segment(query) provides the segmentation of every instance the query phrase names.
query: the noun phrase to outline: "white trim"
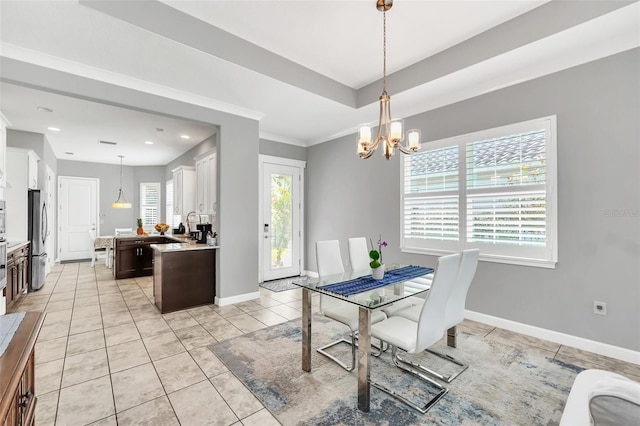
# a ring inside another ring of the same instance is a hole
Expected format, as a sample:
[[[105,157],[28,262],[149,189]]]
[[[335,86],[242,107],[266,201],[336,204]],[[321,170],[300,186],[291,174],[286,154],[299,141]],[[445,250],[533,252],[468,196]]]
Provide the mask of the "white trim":
[[[319,278],[319,274],[317,272],[311,271],[304,271],[303,275],[306,275],[312,278]]]
[[[262,163],[266,163],[279,165],[283,165],[295,167],[302,169],[306,169],[306,161],[292,159],[274,156],[259,154],[259,161]]]
[[[260,297],[260,291],[251,293],[247,293],[239,295],[222,298],[217,296],[214,298],[214,302],[216,305],[221,307],[252,300],[259,299]]]
[[[4,57],[83,77],[107,83],[172,99],[259,121],[264,117],[263,113],[181,90],[172,88],[140,79],[91,66],[29,49],[9,43],[1,42],[0,49]]]
[[[479,261],[526,266],[543,268],[554,269],[556,265],[556,261],[548,261],[536,259],[513,257],[509,257],[489,254],[481,252]],[[450,250],[426,249],[422,250],[415,248],[405,249],[401,249],[401,253],[406,253],[436,256],[441,256],[460,252],[457,250]]]
[[[464,318],[475,321],[533,337],[595,353],[635,364],[640,365],[640,352],[616,346],[542,328],[501,318],[468,310],[465,310]]]
[[[300,261],[300,273],[303,273],[305,266],[305,221],[304,223],[305,213],[304,209],[305,203],[305,178],[304,171],[306,167],[306,161],[267,155],[259,154],[258,160],[259,172],[259,212],[258,225],[259,267],[258,283],[264,282],[263,275],[263,226],[264,222],[263,205],[264,201],[263,186],[264,164],[272,164],[299,168],[300,184],[300,227],[299,249]]]

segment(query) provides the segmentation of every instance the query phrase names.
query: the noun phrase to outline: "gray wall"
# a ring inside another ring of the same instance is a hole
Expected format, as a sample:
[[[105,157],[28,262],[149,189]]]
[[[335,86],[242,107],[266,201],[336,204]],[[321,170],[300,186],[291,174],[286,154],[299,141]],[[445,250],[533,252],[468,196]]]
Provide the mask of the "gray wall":
[[[216,148],[217,144],[217,134],[214,134],[179,157],[167,164],[165,168],[165,180],[173,179],[172,170],[180,166],[188,166],[195,167],[195,158]]]
[[[98,235],[113,235],[116,228],[136,228],[136,219],[139,215],[139,193],[139,186],[134,180],[134,167],[128,166],[122,166],[122,187],[126,200],[133,205],[131,209],[114,209],[109,206],[115,201],[118,195],[118,190],[120,186],[120,165],[64,160],[58,160],[58,176],[94,178],[99,179],[99,208],[100,222],[98,226]]]
[[[278,142],[264,139],[260,139],[259,154],[304,161],[306,160],[306,148]]]
[[[40,189],[46,189],[45,183],[46,179],[46,166],[49,166],[55,174],[57,171],[57,160],[49,143],[45,135],[38,133],[29,132],[11,129],[7,129],[7,146],[16,147],[24,149],[30,149],[36,152],[40,159],[38,179]]]
[[[550,115],[557,115],[559,220],[559,261],[555,269],[547,269],[481,262],[467,300],[467,309],[494,316],[634,350],[640,349],[640,48],[405,119],[407,128],[421,128],[424,140],[434,140]],[[355,155],[354,139],[352,135],[309,148],[307,154],[307,269],[315,270],[315,240],[339,238],[345,263],[348,257],[346,238],[353,236],[367,236],[375,238],[380,232],[390,245],[385,252],[386,261],[434,265],[435,257],[400,253],[399,247],[400,209],[399,159],[384,160],[379,153],[364,162]],[[607,316],[599,316],[592,313],[594,300],[607,302]]]

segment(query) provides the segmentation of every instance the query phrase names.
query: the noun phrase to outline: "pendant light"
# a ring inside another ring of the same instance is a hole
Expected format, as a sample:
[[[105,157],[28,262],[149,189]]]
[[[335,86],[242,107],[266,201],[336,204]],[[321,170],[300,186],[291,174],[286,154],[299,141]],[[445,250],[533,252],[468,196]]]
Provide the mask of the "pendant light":
[[[118,195],[117,200],[111,203],[111,208],[115,208],[128,209],[132,207],[131,203],[128,203],[125,198],[122,188],[122,173],[123,167],[122,160],[124,156],[119,154],[121,164],[120,171],[120,186]]]
[[[359,158],[365,159],[369,158],[381,143],[383,146],[383,154],[387,160],[393,155],[396,148],[405,154],[412,154],[418,151],[421,146],[420,141],[421,133],[419,129],[412,129],[407,131],[406,143],[403,131],[403,120],[399,119],[393,120],[391,117],[391,108],[390,97],[386,90],[386,12],[391,9],[394,0],[376,0],[376,8],[383,13],[383,90],[379,99],[380,105],[380,109],[377,134],[374,140],[372,140],[371,124],[361,124],[357,136]]]

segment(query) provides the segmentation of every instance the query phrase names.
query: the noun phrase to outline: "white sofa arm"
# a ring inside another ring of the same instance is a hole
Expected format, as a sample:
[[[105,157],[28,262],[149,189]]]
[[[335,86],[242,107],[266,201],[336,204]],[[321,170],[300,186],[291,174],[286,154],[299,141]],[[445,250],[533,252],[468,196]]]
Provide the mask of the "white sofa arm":
[[[566,403],[559,426],[617,425],[640,424],[640,384],[616,373],[594,369],[583,371],[577,375]]]

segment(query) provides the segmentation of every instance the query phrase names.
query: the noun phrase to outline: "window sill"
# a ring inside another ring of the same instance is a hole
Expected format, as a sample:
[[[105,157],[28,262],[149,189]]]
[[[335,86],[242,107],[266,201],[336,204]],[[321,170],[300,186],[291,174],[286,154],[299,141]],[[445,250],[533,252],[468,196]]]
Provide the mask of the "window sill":
[[[508,264],[523,266],[534,267],[549,269],[554,269],[558,261],[552,260],[547,260],[526,258],[512,257],[483,254],[481,249],[479,260],[488,262]],[[402,248],[401,252],[405,253],[440,256],[456,253],[456,251],[438,250],[433,250],[411,249]]]

